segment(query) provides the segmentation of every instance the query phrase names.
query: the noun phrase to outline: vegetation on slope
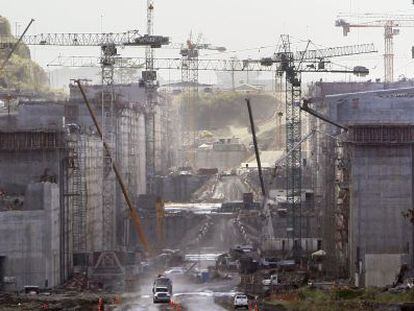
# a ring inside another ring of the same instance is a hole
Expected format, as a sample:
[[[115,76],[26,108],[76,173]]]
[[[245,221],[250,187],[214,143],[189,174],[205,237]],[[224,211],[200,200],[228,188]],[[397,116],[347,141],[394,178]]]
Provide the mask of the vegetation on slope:
[[[249,123],[245,99],[246,95],[233,92],[220,92],[222,93],[200,94],[195,105],[191,108],[188,104],[188,95],[184,93],[180,98],[182,105],[183,118],[189,120],[189,115],[195,108],[195,117],[194,121],[197,125],[199,130],[213,130],[222,129],[230,127],[248,127]],[[276,100],[273,96],[264,94],[254,95],[250,95],[255,121],[259,122],[270,118],[276,112]]]
[[[31,60],[29,48],[24,44],[20,44],[0,75],[0,88],[21,90],[28,91],[33,91],[39,93],[43,93],[48,91],[48,77],[44,70],[37,64]],[[12,36],[10,24],[8,20],[4,17],[0,16],[0,36],[5,37],[11,37],[14,42],[18,40]],[[6,58],[12,47],[10,46],[3,46],[0,50],[0,62],[2,63]]]

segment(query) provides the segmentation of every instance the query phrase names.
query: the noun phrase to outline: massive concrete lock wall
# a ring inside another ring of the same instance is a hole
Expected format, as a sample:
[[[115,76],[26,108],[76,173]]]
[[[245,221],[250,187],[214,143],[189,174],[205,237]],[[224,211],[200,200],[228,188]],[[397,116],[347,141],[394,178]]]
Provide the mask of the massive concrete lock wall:
[[[327,89],[321,86],[326,92],[315,106],[321,112],[333,120],[351,128],[348,133],[337,136],[349,158],[349,183],[342,184],[337,175],[338,159],[337,145],[331,137],[340,134],[338,128],[315,121],[322,133],[318,137],[317,159],[314,164],[319,167],[318,183],[322,188],[316,194],[317,203],[324,213],[324,246],[328,252],[337,252],[340,243],[335,239],[338,228],[338,206],[343,205],[344,198],[339,198],[337,189],[347,186],[349,195],[349,216],[347,230],[347,255],[348,270],[353,278],[362,286],[383,286],[392,283],[395,272],[399,270],[402,263],[413,264],[413,251],[412,226],[402,213],[413,207],[413,142],[414,108],[412,104],[414,88],[404,88],[383,90],[376,84],[365,86],[371,90],[335,95],[335,85],[329,84]],[[346,86],[339,84],[338,89],[348,90]],[[333,260],[338,259],[338,254],[333,253]]]

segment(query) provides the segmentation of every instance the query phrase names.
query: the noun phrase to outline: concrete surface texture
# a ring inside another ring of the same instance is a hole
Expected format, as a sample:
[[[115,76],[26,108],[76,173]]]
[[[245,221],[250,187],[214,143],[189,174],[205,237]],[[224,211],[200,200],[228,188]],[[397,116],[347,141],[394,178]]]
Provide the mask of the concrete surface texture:
[[[101,141],[97,137],[83,135],[81,142],[83,144],[84,152],[85,162],[84,169],[82,173],[84,177],[84,184],[86,197],[84,204],[81,208],[85,209],[86,221],[86,228],[83,230],[86,235],[86,247],[87,251],[91,252],[98,249],[102,249],[102,189],[102,178],[103,170],[102,163],[103,149]]]
[[[164,199],[168,201],[183,202],[190,200],[192,194],[204,184],[210,177],[206,175],[169,175],[167,176],[157,176],[155,179],[155,185],[156,193]]]
[[[39,204],[33,204],[44,200],[35,192],[25,191],[29,184],[46,180],[55,183],[59,190],[57,204],[63,213],[60,221],[64,225],[60,240],[63,246],[58,252],[64,272],[61,276],[62,281],[72,270],[72,250],[76,253],[90,253],[107,248],[104,239],[102,195],[103,183],[103,160],[104,154],[101,140],[98,136],[90,115],[77,90],[72,90],[70,102],[35,102],[21,104],[17,113],[0,115],[0,177],[0,189],[19,196],[25,195],[25,199],[33,203],[24,206],[23,219],[30,218],[30,214],[24,214],[27,210],[40,210]],[[137,85],[116,86],[116,92],[123,94],[115,104],[115,145],[112,151],[114,159],[117,163],[133,201],[141,194],[146,192],[146,144],[145,121],[145,91]],[[126,247],[128,243],[128,233],[131,229],[122,193],[114,183],[114,215],[112,231],[116,247]],[[169,165],[166,152],[157,150],[167,145],[167,124],[163,118],[168,118],[167,106],[157,107],[156,116],[157,122],[155,132],[157,165],[162,172]],[[99,103],[101,86],[87,86],[86,90],[99,123],[102,117],[101,108]],[[33,231],[41,230],[43,225],[39,224]]]
[[[59,198],[59,190],[56,184],[48,183],[35,184],[30,186],[28,192],[31,198],[37,197],[38,200],[31,202],[27,199],[25,204],[30,205],[32,204],[36,206],[31,211],[9,211],[0,213],[0,233],[2,237],[0,240],[0,257],[5,259],[1,261],[4,265],[2,270],[4,273],[3,277],[7,276],[15,279],[15,284],[7,284],[12,288],[22,289],[26,285],[36,285],[42,287],[54,287],[60,283],[60,264],[59,253],[60,247]]]
[[[246,148],[243,144],[232,142],[220,142],[209,145],[203,145],[196,149],[195,158],[195,168],[208,168],[229,169],[239,167],[240,163],[244,161],[248,154]]]
[[[349,250],[348,267],[351,274],[358,273],[362,285],[383,286],[389,284],[390,272],[398,270],[401,262],[389,259],[379,260],[381,253],[399,258],[405,254],[411,254],[408,264],[412,265],[413,252],[412,227],[401,213],[413,207],[413,162],[412,139],[402,141],[401,130],[414,124],[414,107],[412,103],[414,88],[408,87],[403,83],[390,86],[391,89],[383,89],[383,85],[376,83],[368,85],[325,84],[321,83],[317,94],[325,99],[315,105],[317,110],[339,123],[349,126],[359,126],[359,132],[352,130],[345,136],[339,136],[345,140],[345,149],[349,156],[349,190],[350,196],[348,237],[349,241]],[[323,134],[337,135],[341,132],[336,128],[320,121],[315,121],[322,133],[316,137],[314,143],[319,147],[316,154],[317,184],[321,187],[316,189],[317,206],[321,209],[325,219],[323,226],[324,249],[334,253],[336,248],[335,234],[336,228],[335,222],[338,194],[335,185],[347,187],[338,183],[335,176],[336,172],[337,145],[335,140]],[[376,254],[375,268],[379,275],[372,275],[373,268],[368,266],[366,254]],[[371,128],[375,125],[378,129],[370,130],[370,134],[360,128]],[[387,130],[382,130],[381,126],[387,126]],[[398,138],[399,144],[395,143]]]
[[[407,258],[399,254],[388,254],[386,253],[382,254],[365,254],[365,287],[374,287],[380,284],[392,285],[395,281],[396,277],[400,270],[401,265],[406,263]]]

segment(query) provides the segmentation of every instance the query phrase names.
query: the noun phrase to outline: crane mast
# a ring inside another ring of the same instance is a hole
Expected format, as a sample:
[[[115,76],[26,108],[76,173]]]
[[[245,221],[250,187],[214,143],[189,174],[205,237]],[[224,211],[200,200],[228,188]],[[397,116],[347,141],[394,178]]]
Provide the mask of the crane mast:
[[[300,241],[302,236],[302,227],[300,223],[302,207],[301,202],[301,184],[302,180],[301,167],[301,154],[302,150],[300,145],[296,148],[294,148],[302,138],[301,111],[300,112],[301,88],[301,73],[295,69],[295,59],[291,49],[290,39],[288,35],[281,35],[281,47],[278,56],[280,63],[279,71],[285,73],[285,92],[286,108],[285,112],[286,126],[286,154],[288,154],[286,161],[286,196],[289,207],[289,214],[287,226],[287,236],[291,239],[294,253],[300,249],[300,245],[295,244]]]
[[[147,46],[145,52],[145,71],[142,72],[142,78],[145,86],[146,94],[146,105],[145,130],[146,152],[146,176],[147,184],[146,182],[147,193],[153,193],[152,181],[155,174],[156,167],[155,162],[155,109],[156,102],[157,100],[155,94],[156,82],[157,78],[154,69],[154,51],[151,46]],[[153,36],[154,11],[154,0],[147,0],[147,36]]]
[[[192,34],[190,32],[190,36],[185,45],[181,47],[180,51],[181,59],[181,75],[182,81],[186,86],[186,91],[187,101],[184,105],[184,109],[187,111],[187,115],[191,118],[188,123],[187,133],[190,133],[189,137],[192,145],[192,150],[189,154],[189,162],[193,164],[195,163],[195,159],[196,137],[197,129],[195,117],[196,113],[195,106],[198,95],[199,69],[199,51],[203,49],[206,50],[214,50],[223,52],[227,49],[224,47],[218,47],[208,44],[200,42],[202,35],[201,33],[198,35],[196,41],[193,41]]]
[[[102,46],[101,51],[101,75],[102,81],[101,104],[101,116],[103,140],[106,141],[109,150],[113,152],[115,147],[115,135],[114,104],[115,100],[114,83],[114,62],[113,57],[117,55],[117,49],[114,43],[110,43]],[[113,160],[109,152],[105,151],[103,157],[103,170],[102,201],[103,207],[102,211],[103,227],[103,247],[105,251],[108,251],[114,249],[115,235],[114,237],[115,219],[115,197],[114,195],[116,187],[114,171],[112,169],[112,164]]]
[[[365,14],[340,14],[335,22],[335,26],[342,27],[344,36],[347,36],[351,29],[352,28],[384,28],[384,80],[386,83],[390,83],[394,81],[394,46],[393,48],[394,36],[399,35],[399,29],[404,27],[406,28],[410,28],[414,27],[414,15],[394,14],[380,14],[369,13]]]
[[[348,72],[360,75],[364,75],[368,74],[368,70],[364,67],[358,66],[351,70],[332,70],[325,68],[329,58],[344,56],[377,52],[373,45],[365,45],[342,47],[314,50],[308,50],[310,40],[304,51],[296,52],[292,52],[290,39],[289,35],[281,35],[280,40],[281,43],[278,50],[272,57],[262,58],[261,63],[267,66],[277,65],[276,74],[280,76],[284,76],[285,81],[286,121],[286,197],[289,208],[287,226],[286,230],[287,236],[291,241],[292,249],[292,256],[297,259],[301,258],[302,254],[302,242],[303,234],[302,230],[303,224],[301,195],[302,197],[302,153],[301,142],[303,141],[302,134],[302,123],[301,110],[302,90],[301,88],[303,72]]]

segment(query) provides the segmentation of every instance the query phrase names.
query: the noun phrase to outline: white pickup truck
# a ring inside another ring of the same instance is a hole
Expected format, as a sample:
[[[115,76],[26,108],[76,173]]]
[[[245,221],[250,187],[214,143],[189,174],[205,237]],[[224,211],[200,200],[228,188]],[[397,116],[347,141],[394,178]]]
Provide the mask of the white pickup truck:
[[[245,294],[236,294],[234,298],[234,308],[236,309],[240,308],[244,308],[249,309],[248,298]]]
[[[169,287],[156,287],[155,289],[154,287],[153,299],[153,303],[158,303],[160,302],[165,303],[169,303],[171,299],[171,294],[168,288]]]
[[[169,303],[171,299],[172,293],[172,283],[170,279],[162,275],[159,275],[154,281],[152,290],[153,294],[153,302],[156,303],[160,302]]]

